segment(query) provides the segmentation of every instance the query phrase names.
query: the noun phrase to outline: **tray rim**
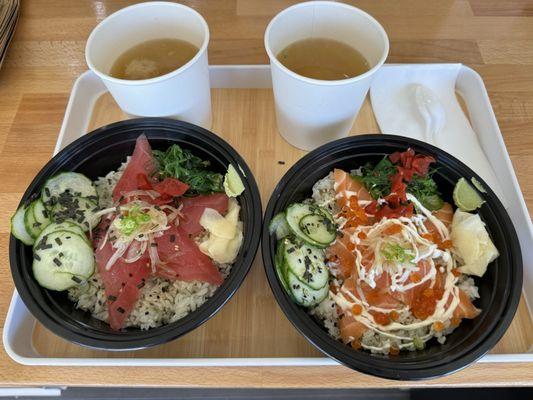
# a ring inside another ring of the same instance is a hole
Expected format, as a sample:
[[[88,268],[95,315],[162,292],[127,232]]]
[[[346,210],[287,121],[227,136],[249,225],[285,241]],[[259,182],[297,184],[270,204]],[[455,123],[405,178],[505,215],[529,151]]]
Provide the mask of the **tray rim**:
[[[308,366],[323,366],[338,365],[337,362],[327,357],[272,357],[268,358],[256,357],[222,358],[150,358],[46,357],[40,356],[33,347],[32,338],[35,319],[29,312],[16,291],[14,290],[3,329],[3,342],[7,355],[16,362],[23,365],[72,366],[144,366],[207,367]],[[90,70],[83,73],[75,80],[69,98],[53,155],[70,142],[80,136],[79,132],[86,132],[95,103],[107,90],[99,78]],[[271,88],[270,65],[214,65],[209,67],[211,83],[211,88]],[[480,92],[481,106],[488,110],[487,119],[497,137],[497,146],[504,151],[504,159],[511,175],[512,183],[517,191],[522,213],[528,211],[508,154],[482,78],[476,71],[462,64],[443,64],[437,63],[430,66],[443,65],[459,66],[459,74],[468,77]],[[533,349],[528,353],[486,354],[477,362],[486,363],[509,363],[513,362],[524,363],[533,362]],[[33,327],[25,339],[29,339],[28,354],[17,352],[13,342],[12,331],[22,324]],[[90,98],[80,98],[80,91],[84,89],[84,85],[93,85]],[[533,305],[533,286],[530,294],[523,290],[526,301],[526,306]],[[87,116],[76,119],[72,115],[81,112]],[[399,64],[404,66],[411,65],[421,66],[429,64]],[[74,138],[68,136],[73,130],[77,132]],[[529,229],[530,237],[533,230],[530,223]],[[389,65],[400,65],[398,64],[385,64],[384,69]]]

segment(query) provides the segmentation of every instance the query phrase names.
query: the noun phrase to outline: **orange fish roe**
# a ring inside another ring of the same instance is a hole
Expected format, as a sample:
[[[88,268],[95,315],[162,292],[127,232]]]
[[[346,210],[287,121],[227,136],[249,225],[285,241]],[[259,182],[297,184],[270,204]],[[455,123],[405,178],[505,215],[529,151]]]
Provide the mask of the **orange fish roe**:
[[[388,235],[393,235],[402,232],[402,226],[397,224],[392,224],[392,225],[386,228],[383,232],[383,234]]]
[[[437,332],[439,332],[443,330],[444,328],[444,324],[442,322],[438,321],[433,324],[433,329]]]
[[[439,248],[444,249],[450,249],[454,246],[453,245],[451,240],[444,240],[439,244]]]
[[[412,272],[410,276],[411,281],[415,283],[417,283],[421,281],[421,278],[420,274],[416,272]]]
[[[359,304],[354,304],[351,310],[354,315],[360,315],[362,313],[363,309],[361,305]]]
[[[359,232],[358,235],[357,235],[359,239],[364,240],[368,237],[367,236],[366,233],[362,232]]]
[[[452,274],[456,277],[460,276],[461,274],[461,272],[456,268],[455,268],[451,270]]]
[[[355,244],[350,241],[350,243],[349,241],[346,245],[346,248],[350,251],[354,251],[355,249]]]
[[[400,349],[397,347],[393,345],[392,344],[389,350],[389,354],[393,356],[396,356],[400,354]]]
[[[351,343],[351,347],[356,350],[360,349],[361,348],[361,344],[359,340],[353,340]]]
[[[373,312],[372,314],[375,322],[378,324],[383,325],[387,325],[391,323],[391,321],[389,315],[384,313],[378,312]]]
[[[393,321],[397,321],[399,317],[399,313],[396,311],[394,310],[389,313],[390,320],[391,319]]]
[[[423,296],[428,297],[428,298],[433,296],[434,292],[433,294],[433,289],[429,288],[427,288],[422,292]]]
[[[454,327],[458,327],[461,322],[461,318],[453,317],[451,319],[451,325]]]
[[[435,242],[435,235],[432,233],[424,233],[420,235],[423,238],[429,241]]]

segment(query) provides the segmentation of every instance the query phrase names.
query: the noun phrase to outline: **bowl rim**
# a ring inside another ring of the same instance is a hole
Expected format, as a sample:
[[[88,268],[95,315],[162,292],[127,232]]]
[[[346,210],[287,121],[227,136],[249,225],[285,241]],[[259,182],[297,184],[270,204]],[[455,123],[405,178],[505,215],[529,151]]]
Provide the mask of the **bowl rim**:
[[[323,145],[304,156],[289,169],[275,187],[269,200],[264,214],[261,250],[265,272],[270,286],[278,304],[289,321],[310,343],[327,356],[354,370],[379,377],[396,380],[423,380],[447,375],[463,369],[481,357],[497,343],[509,326],[516,312],[521,294],[523,268],[521,250],[515,229],[504,207],[491,189],[478,175],[462,162],[443,150],[418,140],[398,135],[374,134],[364,134],[339,139]],[[334,339],[289,298],[279,281],[275,272],[272,240],[268,228],[268,223],[272,218],[282,192],[298,173],[322,155],[335,150],[353,151],[359,145],[372,143],[386,142],[406,147],[414,146],[423,149],[428,153],[440,156],[444,156],[467,171],[486,188],[489,201],[499,210],[503,218],[501,225],[508,236],[506,243],[512,256],[512,278],[505,293],[507,302],[500,305],[501,317],[492,323],[492,329],[482,335],[480,339],[452,360],[446,359],[428,366],[412,360],[407,361],[400,366],[397,359],[383,359],[373,358],[369,352],[356,351]],[[339,351],[339,345],[345,349]]]
[[[148,117],[121,121],[101,127],[82,136],[68,145],[47,162],[35,176],[22,196],[19,207],[30,199],[32,194],[38,192],[37,182],[43,179],[52,170],[57,169],[56,165],[62,157],[72,158],[72,154],[78,154],[90,143],[98,142],[111,135],[115,136],[111,142],[116,145],[121,142],[121,135],[126,131],[138,131],[138,135],[146,133],[149,139],[158,139],[158,132],[143,132],[150,130],[159,130],[159,139],[167,139],[172,143],[187,142],[187,138],[183,139],[183,134],[193,135],[216,148],[215,152],[224,151],[216,156],[240,166],[246,179],[244,183],[248,190],[243,194],[250,205],[249,232],[244,235],[250,237],[248,248],[242,247],[246,252],[240,266],[234,275],[230,274],[219,288],[196,310],[175,322],[147,330],[133,329],[129,331],[109,332],[89,332],[83,329],[83,323],[79,323],[75,330],[64,320],[60,318],[59,313],[49,313],[49,307],[39,304],[34,297],[22,272],[24,267],[18,255],[27,247],[10,234],[9,249],[9,257],[11,273],[17,292],[33,316],[48,329],[59,336],[73,343],[96,349],[116,351],[127,351],[147,348],[174,340],[198,327],[215,315],[235,293],[242,284],[250,269],[256,256],[259,245],[262,220],[262,206],[258,187],[253,174],[245,161],[234,148],[217,135],[201,127],[186,122],[165,118]],[[177,135],[175,140],[160,136],[170,131]],[[131,142],[131,139],[123,139],[124,142]]]

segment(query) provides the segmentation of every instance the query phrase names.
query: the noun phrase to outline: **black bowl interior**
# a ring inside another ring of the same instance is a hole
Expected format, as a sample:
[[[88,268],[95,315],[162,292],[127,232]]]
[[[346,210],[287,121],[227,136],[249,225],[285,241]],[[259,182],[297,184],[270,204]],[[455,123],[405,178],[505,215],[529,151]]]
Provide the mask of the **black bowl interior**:
[[[119,122],[103,127],[77,140],[58,153],[37,175],[23,196],[22,203],[38,192],[48,178],[62,171],[79,171],[93,180],[119,167],[133,151],[137,137],[144,132],[153,148],[163,150],[175,143],[190,150],[196,155],[211,162],[212,169],[224,173],[229,163],[242,168],[239,172],[245,185],[245,191],[238,199],[241,206],[241,219],[244,224],[244,239],[243,244],[229,276],[211,298],[195,311],[178,321],[161,327],[143,331],[131,328],[116,332],[105,323],[94,318],[88,313],[75,308],[74,303],[69,300],[66,292],[55,292],[40,287],[34,279],[31,270],[32,250],[13,237],[10,241],[10,264],[17,291],[34,316],[50,330],[66,339],[84,345],[112,350],[124,350],[148,347],[174,339],[190,331],[214,315],[233,294],[243,281],[254,259],[259,242],[262,211],[258,188],[251,172],[243,159],[225,142],[213,133],[194,125],[179,121],[156,118],[144,118]]]
[[[484,195],[486,202],[479,211],[493,241],[500,252],[500,256],[491,264],[482,279],[475,279],[481,297],[474,304],[483,311],[475,320],[464,320],[452,334],[448,335],[445,344],[441,345],[434,340],[421,352],[403,352],[398,356],[374,355],[364,351],[356,351],[331,338],[323,328],[302,308],[293,303],[286,294],[278,281],[273,264],[276,240],[268,234],[267,224],[275,214],[283,210],[290,204],[310,197],[313,184],[325,176],[336,167],[349,171],[358,167],[369,161],[377,162],[385,155],[411,147],[418,153],[432,155],[437,159],[437,171],[434,175],[444,199],[452,203],[452,192],[456,181],[461,177],[475,177],[482,182],[480,177],[458,160],[441,150],[425,143],[397,136],[385,135],[363,135],[339,140],[320,147],[306,156],[287,172],[273,192],[265,214],[262,244],[262,252],[268,280],[280,306],[296,328],[324,353],[350,367],[363,372],[392,379],[420,379],[443,375],[464,367],[481,356],[496,344],[510,324],[518,304],[522,282],[522,260],[517,237],[513,226],[502,205],[491,190]]]

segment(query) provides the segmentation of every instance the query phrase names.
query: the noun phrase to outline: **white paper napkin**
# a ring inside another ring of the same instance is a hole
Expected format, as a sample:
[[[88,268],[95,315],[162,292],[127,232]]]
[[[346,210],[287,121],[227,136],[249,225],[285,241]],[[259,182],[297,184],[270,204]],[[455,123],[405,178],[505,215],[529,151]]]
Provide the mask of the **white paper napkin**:
[[[426,123],[417,108],[415,100],[414,90],[417,85],[423,85],[433,91],[444,108],[445,114],[445,122],[442,130],[437,136],[435,145],[451,154],[463,162],[483,178],[507,208],[507,203],[502,189],[486,156],[483,151],[476,134],[473,130],[457,99],[455,89],[457,77],[462,64],[415,64],[411,65],[387,65],[382,67],[375,77],[370,90],[371,101],[373,110],[382,133],[405,136],[420,140],[425,141]]]

